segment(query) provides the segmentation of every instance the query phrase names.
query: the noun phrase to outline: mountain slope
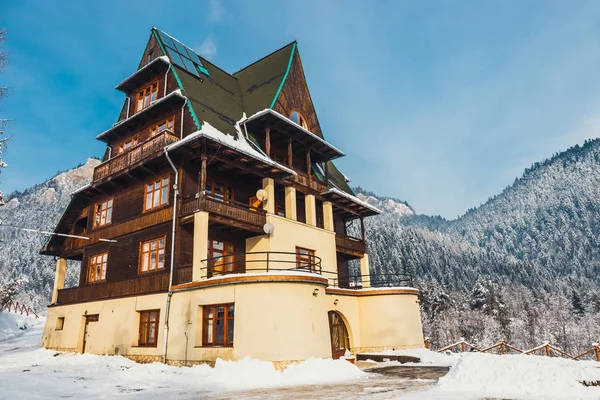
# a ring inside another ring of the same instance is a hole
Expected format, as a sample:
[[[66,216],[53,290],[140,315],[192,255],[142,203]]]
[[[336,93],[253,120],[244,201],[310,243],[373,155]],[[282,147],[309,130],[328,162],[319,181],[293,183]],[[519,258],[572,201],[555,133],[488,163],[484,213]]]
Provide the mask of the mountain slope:
[[[387,273],[409,269],[418,277],[443,283],[454,289],[467,290],[472,282],[480,276],[491,277],[494,281],[519,283],[555,291],[557,283],[565,287],[590,287],[600,283],[600,245],[598,238],[600,231],[600,139],[587,141],[583,146],[575,146],[541,163],[536,163],[502,193],[457,219],[448,221],[438,217],[429,217],[412,213],[396,214],[387,212],[367,220],[370,241],[369,248],[374,270]],[[389,199],[382,200],[372,196],[361,196],[374,206],[390,209]]]
[[[96,159],[88,159],[86,163],[71,170],[59,174],[44,183],[35,186],[23,192],[16,192],[9,195],[5,205],[0,208],[0,220],[4,223],[0,227],[0,237],[2,241],[0,245],[0,282],[9,279],[23,277],[27,280],[21,289],[21,299],[37,309],[41,309],[47,305],[53,284],[55,267],[54,261],[51,257],[38,255],[39,251],[49,236],[19,230],[14,227],[53,231],[70,199],[70,193],[90,182],[93,174],[93,168],[101,162]],[[77,268],[66,268],[69,274],[76,273]],[[72,282],[77,278],[70,275],[66,278]]]

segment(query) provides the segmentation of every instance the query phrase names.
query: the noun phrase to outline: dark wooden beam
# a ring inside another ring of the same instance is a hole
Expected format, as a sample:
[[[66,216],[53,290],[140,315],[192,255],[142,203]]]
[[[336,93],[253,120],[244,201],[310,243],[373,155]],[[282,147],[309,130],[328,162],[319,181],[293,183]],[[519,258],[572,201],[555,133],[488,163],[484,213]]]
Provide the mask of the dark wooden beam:
[[[293,155],[292,142],[291,135],[288,139],[288,165],[291,169],[293,165]]]
[[[267,127],[265,129],[265,148],[266,154],[269,158],[270,156],[271,143],[270,138],[270,129],[271,128]]]

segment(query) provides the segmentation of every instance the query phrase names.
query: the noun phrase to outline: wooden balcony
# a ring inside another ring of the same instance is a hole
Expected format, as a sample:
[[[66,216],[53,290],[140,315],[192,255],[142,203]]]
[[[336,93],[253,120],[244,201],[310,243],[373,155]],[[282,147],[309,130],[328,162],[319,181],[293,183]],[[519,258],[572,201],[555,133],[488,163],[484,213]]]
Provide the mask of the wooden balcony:
[[[133,279],[108,283],[89,284],[81,287],[76,287],[59,290],[57,303],[60,305],[119,297],[160,292],[167,292],[169,283],[169,272],[143,276]]]
[[[296,170],[297,175],[287,178],[286,179],[291,181],[296,184],[310,189],[319,193],[323,192],[323,191],[327,190],[327,185],[317,179],[314,175],[309,179],[308,175],[303,173]]]
[[[164,147],[173,143],[179,140],[178,136],[173,135],[171,131],[166,130],[156,136],[147,140],[139,145],[102,163],[94,169],[93,180],[95,182],[131,168],[161,154]]]
[[[353,256],[362,257],[366,252],[366,242],[358,238],[348,236],[336,235],[336,250],[341,253],[348,254]]]
[[[248,205],[230,200],[216,199],[208,196],[204,198],[194,198],[183,201],[180,210],[180,217],[184,218],[193,214],[198,211],[204,211],[209,212],[211,220],[228,225],[232,225],[242,229],[253,231],[259,233],[263,233],[263,227],[266,222],[266,213],[261,209],[251,209]]]

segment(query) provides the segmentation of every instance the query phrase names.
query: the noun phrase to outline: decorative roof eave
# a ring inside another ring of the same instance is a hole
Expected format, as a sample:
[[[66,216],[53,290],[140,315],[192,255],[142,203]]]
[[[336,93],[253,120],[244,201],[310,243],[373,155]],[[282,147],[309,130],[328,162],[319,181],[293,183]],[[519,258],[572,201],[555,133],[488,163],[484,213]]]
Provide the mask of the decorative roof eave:
[[[181,147],[184,147],[197,141],[204,138],[236,151],[264,164],[266,164],[282,172],[287,176],[292,175],[296,175],[295,171],[275,161],[254,149],[246,142],[237,125],[239,140],[235,140],[233,136],[223,133],[211,126],[207,121],[202,122],[202,130],[197,131],[170,145],[164,148],[167,151],[172,151]],[[240,140],[244,140],[243,144]]]
[[[181,101],[182,106],[187,99],[187,97],[183,95],[180,89],[178,89],[159,99],[158,99],[149,106],[126,119],[116,124],[111,128],[95,137],[95,138],[102,141],[109,142],[112,138],[112,137],[120,132],[129,132],[133,127],[149,122],[159,114],[161,110],[165,112],[164,108],[167,108]]]
[[[156,75],[160,73],[165,73],[171,64],[169,58],[165,55],[156,58],[132,74],[116,86],[114,88],[126,94],[138,88],[143,84]]]
[[[341,157],[345,155],[343,152],[323,139],[274,110],[270,109],[264,109],[240,121],[239,124],[248,124],[254,121],[260,120],[266,123],[283,122],[293,129],[294,133],[298,135],[297,139],[303,136],[309,140],[315,149],[320,149],[322,153],[328,160]]]
[[[336,199],[336,200],[344,202],[358,215],[363,216],[368,216],[377,215],[383,213],[379,209],[373,206],[367,202],[362,200],[343,191],[335,187],[331,187],[326,191],[322,192],[321,195],[326,198]]]

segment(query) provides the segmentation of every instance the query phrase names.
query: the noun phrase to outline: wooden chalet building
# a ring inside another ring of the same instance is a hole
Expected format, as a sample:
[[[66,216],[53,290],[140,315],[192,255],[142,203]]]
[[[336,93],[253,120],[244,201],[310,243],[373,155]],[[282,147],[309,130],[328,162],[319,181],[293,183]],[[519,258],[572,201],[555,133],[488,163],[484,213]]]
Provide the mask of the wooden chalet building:
[[[400,283],[395,287],[372,287],[366,249],[363,218],[379,213],[377,209],[356,197],[332,161],[344,154],[324,139],[304,76],[296,41],[230,75],[166,33],[153,27],[137,70],[115,87],[126,96],[118,121],[95,138],[107,144],[102,163],[95,168],[91,184],[76,191],[54,232],[73,236],[53,236],[40,253],[57,258],[55,283],[42,346],[59,350],[123,355],[141,361],[166,361],[178,364],[250,357],[283,363],[314,357],[338,357],[347,351],[355,352],[423,346],[423,339],[416,290]],[[64,288],[67,260],[81,261],[80,281],[77,287]],[[360,260],[361,276],[349,276],[349,260]],[[348,236],[347,226],[357,220],[362,232],[359,237]]]

